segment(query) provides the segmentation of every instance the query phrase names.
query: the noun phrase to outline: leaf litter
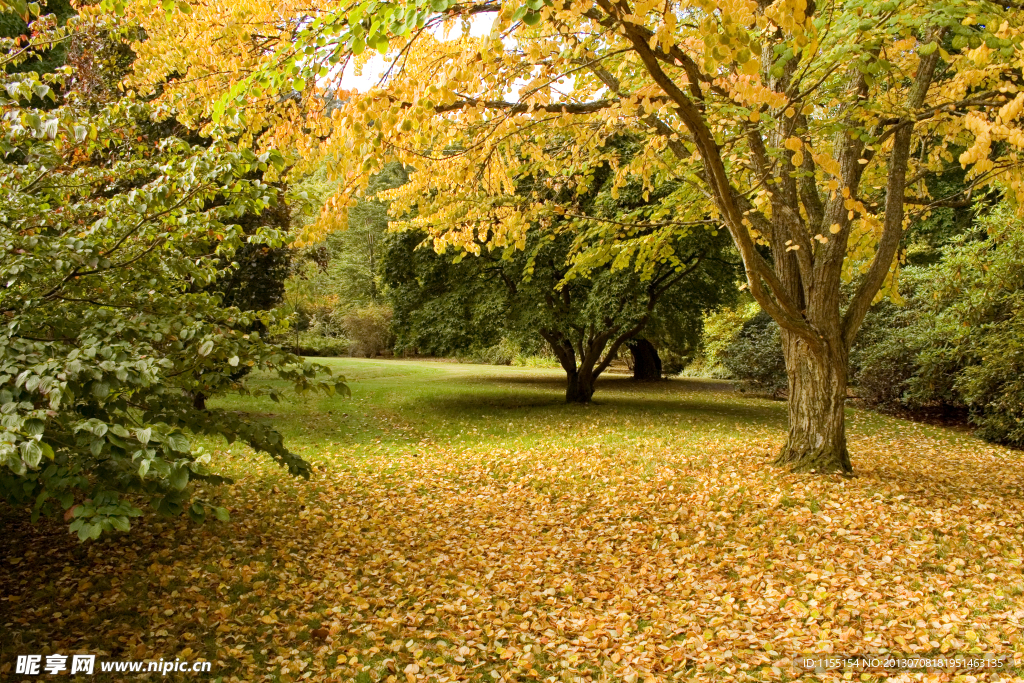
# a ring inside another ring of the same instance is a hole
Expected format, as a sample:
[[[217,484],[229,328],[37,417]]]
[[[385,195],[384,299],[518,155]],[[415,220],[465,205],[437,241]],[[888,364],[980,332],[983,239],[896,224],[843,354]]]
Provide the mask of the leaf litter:
[[[232,523],[197,526],[182,520],[146,519],[129,535],[78,547],[57,524],[29,527],[12,515],[1,564],[0,673],[9,674],[13,654],[78,652],[141,659],[209,659],[223,681],[611,681],[840,679],[844,672],[803,673],[791,664],[803,654],[998,654],[1012,663],[999,677],[1022,675],[1024,454],[966,438],[941,438],[928,432],[851,429],[856,479],[785,474],[770,465],[784,435],[777,427],[737,423],[734,435],[687,426],[618,444],[590,437],[584,415],[572,447],[557,439],[531,445],[421,441],[404,452],[330,447],[306,455],[319,465],[309,484],[282,478],[271,467],[247,458],[237,484],[208,492],[231,510]],[[989,671],[846,672],[859,680],[997,680]]]

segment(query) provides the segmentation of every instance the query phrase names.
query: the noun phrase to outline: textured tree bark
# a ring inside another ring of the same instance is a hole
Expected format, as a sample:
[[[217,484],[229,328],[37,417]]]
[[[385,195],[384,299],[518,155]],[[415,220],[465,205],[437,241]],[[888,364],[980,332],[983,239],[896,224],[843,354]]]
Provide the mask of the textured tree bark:
[[[577,365],[577,351],[569,341],[552,332],[542,331],[541,333],[550,344],[552,349],[566,374],[566,403],[591,403],[596,378],[600,373],[595,371],[596,362],[600,355],[600,348],[595,355],[593,348],[589,349],[590,353],[586,353]]]
[[[655,381],[662,379],[662,362],[654,345],[648,339],[634,339],[626,343],[633,357],[633,379],[640,381]]]
[[[789,391],[788,407],[789,419],[789,431],[787,441],[776,461],[776,465],[784,466],[795,472],[839,473],[849,475],[853,473],[845,435],[845,407],[848,360],[845,345],[839,336],[830,343],[826,342],[822,348],[811,347],[804,338],[783,329],[783,348],[786,361]]]
[[[575,372],[571,373],[567,372],[566,403],[574,403],[587,404],[591,402],[594,391],[594,378],[591,372]]]

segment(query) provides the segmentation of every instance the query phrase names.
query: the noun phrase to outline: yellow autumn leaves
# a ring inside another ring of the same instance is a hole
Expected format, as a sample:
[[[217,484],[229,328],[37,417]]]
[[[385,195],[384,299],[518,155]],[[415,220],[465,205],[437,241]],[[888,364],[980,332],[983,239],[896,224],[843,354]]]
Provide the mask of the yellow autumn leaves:
[[[299,175],[322,163],[339,183],[339,193],[326,204],[305,240],[345,227],[347,210],[386,161],[397,160],[415,169],[408,184],[389,193],[395,218],[412,216],[404,226],[426,230],[436,247],[478,250],[483,239],[493,246],[522,245],[525,230],[552,226],[559,207],[517,190],[523,178],[542,177],[580,197],[588,185],[571,179],[603,165],[613,170],[612,194],[635,182],[646,199],[666,184],[691,183],[689,194],[673,193],[661,212],[685,222],[712,214],[710,195],[697,190],[703,159],[679,111],[631,43],[626,29],[640,31],[668,78],[698,104],[705,124],[720,148],[729,181],[759,209],[770,214],[771,174],[778,183],[807,177],[825,202],[845,183],[838,150],[844,135],[865,140],[855,197],[843,197],[845,221],[852,221],[848,276],[862,271],[880,232],[879,198],[885,191],[892,137],[887,128],[911,114],[904,110],[908,85],[922,57],[939,50],[948,70],[929,90],[918,118],[907,177],[918,178],[955,160],[970,168],[970,180],[1023,190],[1017,151],[1024,146],[1021,85],[1010,76],[1023,65],[1014,42],[1021,30],[1021,11],[1009,9],[988,38],[952,54],[913,28],[929,20],[929,3],[906,3],[895,16],[907,26],[893,31],[878,8],[853,6],[810,20],[808,0],[780,0],[763,7],[752,0],[703,0],[599,6],[583,2],[541,6],[539,25],[514,21],[518,3],[505,3],[499,12],[474,12],[475,19],[427,14],[431,26],[409,39],[393,35],[388,60],[395,60],[380,83],[364,92],[339,91],[341,66],[318,65],[318,79],[302,73],[303,99],[260,89],[259,73],[294,47],[289,31],[305,17],[343,17],[354,5],[332,2],[285,4],[248,0],[242,3],[205,3],[187,21],[134,13],[146,30],[132,87],[145,91],[174,73],[189,75],[161,86],[165,105],[197,120],[209,115],[226,90],[251,82],[253,98],[239,115],[242,136],[259,135],[258,145],[288,149]],[[796,207],[808,239],[823,244],[843,231],[833,223],[813,225],[807,210]],[[608,148],[609,140],[636,139],[641,152],[627,160]],[[917,218],[927,214],[927,186],[915,185]],[[748,144],[753,133],[767,143],[768,166]],[[852,89],[861,72],[868,76],[859,95]],[[558,103],[583,109],[558,111]]]
[[[394,368],[394,361],[348,362],[347,375],[392,373],[395,402],[354,385],[355,400],[322,404],[231,404],[260,411],[273,409],[282,428],[302,430],[293,441],[317,466],[311,482],[279,481],[273,468],[236,451],[230,457],[238,484],[212,493],[233,511],[231,525],[196,527],[184,519],[143,519],[128,545],[55,546],[46,527],[15,527],[1,539],[6,639],[36,650],[110,652],[122,657],[208,659],[226,683],[246,683],[275,675],[287,681],[461,682],[743,680],[793,680],[792,657],[808,652],[993,653],[1024,666],[1024,637],[1017,607],[1023,586],[1020,540],[1024,506],[1017,493],[1024,464],[1021,453],[983,443],[964,433],[853,411],[850,428],[859,477],[851,479],[765,473],[764,464],[784,439],[784,407],[677,379],[654,391],[611,380],[603,407],[555,412],[543,373],[434,363]],[[481,405],[495,398],[487,389],[506,381],[528,406],[495,405],[489,419],[461,415],[457,429],[486,429],[511,421],[508,438],[489,435],[471,443],[431,440],[410,452],[406,431],[436,427],[445,405]],[[343,409],[385,426],[382,446],[327,444],[318,429],[337,422]],[[953,673],[931,672],[935,680],[953,680]],[[430,401],[418,392],[436,386]]]

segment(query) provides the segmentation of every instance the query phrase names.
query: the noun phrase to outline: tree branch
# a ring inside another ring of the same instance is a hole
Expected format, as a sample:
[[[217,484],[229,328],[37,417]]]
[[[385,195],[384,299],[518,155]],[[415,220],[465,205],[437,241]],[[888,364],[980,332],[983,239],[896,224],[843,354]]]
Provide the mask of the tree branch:
[[[857,331],[873,300],[887,276],[903,233],[904,202],[909,153],[914,128],[911,124],[899,126],[894,138],[888,166],[888,178],[882,235],[874,257],[867,273],[860,284],[842,321],[842,331],[847,350],[851,347]],[[922,107],[932,82],[939,57],[939,50],[922,58],[918,66],[917,76],[908,96],[907,110],[912,122],[914,113]],[[941,40],[945,28],[931,30],[931,40]]]

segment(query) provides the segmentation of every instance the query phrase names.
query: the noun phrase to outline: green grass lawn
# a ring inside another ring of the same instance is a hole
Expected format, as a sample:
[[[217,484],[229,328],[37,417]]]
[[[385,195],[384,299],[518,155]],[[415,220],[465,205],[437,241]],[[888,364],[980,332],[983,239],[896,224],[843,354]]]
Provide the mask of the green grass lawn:
[[[727,383],[684,379],[643,385],[615,375],[599,382],[594,406],[564,405],[561,371],[413,361],[343,359],[326,362],[349,381],[352,397],[309,397],[278,403],[234,397],[210,403],[270,422],[315,467],[311,481],[295,480],[243,446],[204,443],[235,484],[196,493],[231,510],[232,522],[203,524],[143,517],[129,536],[78,546],[58,523],[28,527],[17,512],[5,509],[0,614],[0,674],[10,675],[14,654],[83,652],[127,659],[210,659],[215,679],[242,681],[489,681],[788,680],[805,676],[790,661],[802,653],[997,653],[1017,659],[1012,675],[1022,675],[1024,592],[1021,570],[1023,454],[986,444],[965,433],[852,410],[847,414],[856,479],[785,474],[769,464],[785,433],[785,404],[737,395]],[[872,670],[867,679],[896,674]]]
[[[725,381],[680,378],[660,383],[635,383],[627,375],[607,375],[599,381],[594,405],[586,406],[564,404],[564,373],[557,369],[534,369],[424,361],[345,359],[318,359],[348,381],[352,397],[311,396],[287,402],[233,397],[212,402],[213,406],[241,411],[272,423],[298,451],[312,456],[339,448],[356,457],[373,452],[414,453],[422,440],[469,449],[511,445],[522,447],[549,445],[563,447],[589,444],[609,448],[630,447],[636,440],[675,443],[742,436],[786,429],[785,402],[742,397]],[[911,434],[960,446],[980,442],[960,432],[890,418],[868,411],[848,411],[854,440],[860,436],[895,439]],[[285,382],[271,381],[285,391]]]

